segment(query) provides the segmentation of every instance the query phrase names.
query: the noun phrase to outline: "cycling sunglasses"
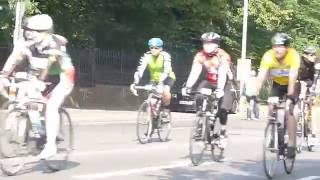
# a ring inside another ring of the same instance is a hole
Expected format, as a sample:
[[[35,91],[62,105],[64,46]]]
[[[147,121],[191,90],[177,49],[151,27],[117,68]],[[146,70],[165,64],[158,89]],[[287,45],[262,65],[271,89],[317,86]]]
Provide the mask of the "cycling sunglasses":
[[[154,46],[153,46],[149,48],[152,49],[157,49],[158,50],[162,48]]]

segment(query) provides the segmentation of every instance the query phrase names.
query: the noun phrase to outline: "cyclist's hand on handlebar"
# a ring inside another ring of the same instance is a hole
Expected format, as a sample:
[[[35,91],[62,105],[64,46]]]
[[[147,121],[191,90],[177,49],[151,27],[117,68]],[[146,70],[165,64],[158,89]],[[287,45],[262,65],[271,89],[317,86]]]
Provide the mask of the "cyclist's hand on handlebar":
[[[156,92],[160,94],[162,94],[164,90],[164,87],[163,83],[159,83],[156,87]]]
[[[189,95],[191,92],[191,88],[185,87],[184,86],[181,90],[182,96],[191,96]]]
[[[132,93],[133,94],[136,96],[138,96],[137,90],[135,89],[136,83],[135,85],[134,83],[130,85],[130,90]]]
[[[224,91],[221,89],[216,89],[215,92],[217,98],[220,98],[224,96]]]

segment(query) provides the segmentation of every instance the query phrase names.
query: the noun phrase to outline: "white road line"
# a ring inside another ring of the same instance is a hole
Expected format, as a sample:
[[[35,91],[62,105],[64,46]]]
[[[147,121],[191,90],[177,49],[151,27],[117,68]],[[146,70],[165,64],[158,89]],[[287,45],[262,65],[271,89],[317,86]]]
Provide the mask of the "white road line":
[[[151,151],[157,149],[157,150],[173,148],[171,147],[175,145],[170,146],[169,144],[163,144],[159,145],[153,144],[150,146],[143,146],[135,148],[127,147],[128,148],[118,149],[106,150],[88,151],[75,151],[70,155],[73,156],[83,156],[96,155],[113,154],[121,154],[130,152],[134,152],[139,151],[137,152],[144,151]],[[187,148],[189,144],[188,143],[179,144],[179,147]]]
[[[140,168],[130,169],[117,171],[101,173],[88,174],[82,175],[77,175],[72,177],[72,178],[77,179],[91,179],[89,180],[98,179],[102,179],[117,176],[122,176],[135,174],[139,174],[147,172],[160,170],[165,169],[170,169],[180,167],[186,167],[190,165],[190,160],[184,160],[182,161],[177,161],[167,165],[155,166],[146,167]],[[202,164],[201,165],[201,166],[213,164],[217,162],[207,162]]]
[[[317,180],[318,179],[319,180],[320,178],[320,176],[309,176],[307,177],[306,177],[298,179],[296,180]]]

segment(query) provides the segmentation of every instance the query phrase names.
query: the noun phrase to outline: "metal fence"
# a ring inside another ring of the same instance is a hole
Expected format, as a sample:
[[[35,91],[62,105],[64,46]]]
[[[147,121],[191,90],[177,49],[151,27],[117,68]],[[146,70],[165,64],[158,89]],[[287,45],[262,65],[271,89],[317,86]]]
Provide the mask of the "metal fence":
[[[133,75],[135,71],[139,61],[140,57],[143,53],[123,51],[119,51],[107,49],[70,49],[70,53],[75,64],[77,68],[78,75],[77,77],[78,85],[86,87],[87,86],[91,87],[97,84],[120,85],[129,85],[133,80]],[[191,64],[192,56],[187,57],[183,54],[179,54],[178,52],[172,52],[172,63],[173,69],[176,74],[177,78],[176,86],[183,84],[191,68]],[[146,72],[142,81],[147,81],[148,77],[148,73]]]

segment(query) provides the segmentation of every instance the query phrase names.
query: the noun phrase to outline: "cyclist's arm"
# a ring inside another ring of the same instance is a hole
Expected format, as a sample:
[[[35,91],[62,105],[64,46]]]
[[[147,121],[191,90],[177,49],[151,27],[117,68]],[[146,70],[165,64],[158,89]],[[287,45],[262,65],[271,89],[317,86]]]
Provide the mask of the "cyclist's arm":
[[[12,52],[8,58],[2,70],[2,73],[6,75],[10,75],[17,65],[23,61],[25,59],[27,51],[26,53],[24,49],[24,48],[20,46],[17,46],[16,48],[15,46]]]
[[[224,90],[224,88],[227,78],[229,66],[228,62],[226,60],[223,60],[222,59],[221,64],[218,70],[218,77],[217,88],[221,90]]]
[[[139,64],[135,73],[134,74],[134,84],[138,84],[143,75],[144,72],[148,64],[148,59],[149,55],[147,54],[143,54],[145,55],[141,57],[139,63]]]
[[[186,83],[186,87],[188,88],[192,88],[192,87],[196,82],[198,80],[200,73],[201,75],[202,69],[202,65],[199,61],[197,57],[197,55],[196,55],[195,59],[194,59],[190,73],[188,79]]]
[[[268,74],[268,69],[260,69],[259,73],[257,77],[256,83],[257,83],[257,93],[258,95],[260,91]]]
[[[162,53],[164,57],[164,69],[162,75],[161,73],[160,82],[161,84],[169,75],[169,74],[172,70],[171,60],[171,56],[168,53],[164,52]]]
[[[298,53],[295,53],[293,56],[291,65],[289,74],[288,91],[288,95],[294,95],[295,85],[296,81],[298,77],[298,75],[300,64],[300,57]]]
[[[257,90],[256,88],[257,95],[259,95],[261,89],[263,84],[264,84],[264,80],[265,81],[269,71],[270,65],[269,65],[271,60],[269,54],[268,56],[268,52],[266,52],[262,58],[260,65],[260,67],[259,71],[256,81]]]

